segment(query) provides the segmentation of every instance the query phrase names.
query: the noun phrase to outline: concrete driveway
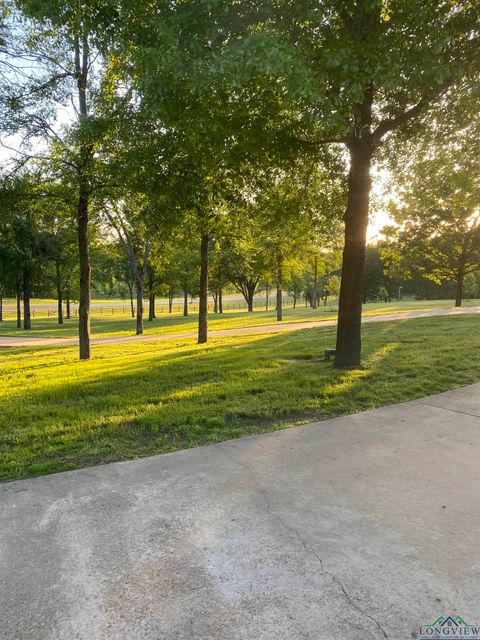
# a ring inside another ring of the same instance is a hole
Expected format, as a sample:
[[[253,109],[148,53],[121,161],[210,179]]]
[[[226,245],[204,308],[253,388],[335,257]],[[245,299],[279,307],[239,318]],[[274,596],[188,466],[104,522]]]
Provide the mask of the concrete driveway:
[[[418,401],[263,435],[166,455],[0,485],[0,638],[7,640],[331,640],[409,639],[417,637],[420,625],[432,623],[439,615],[459,615],[470,624],[480,623],[480,384]]]

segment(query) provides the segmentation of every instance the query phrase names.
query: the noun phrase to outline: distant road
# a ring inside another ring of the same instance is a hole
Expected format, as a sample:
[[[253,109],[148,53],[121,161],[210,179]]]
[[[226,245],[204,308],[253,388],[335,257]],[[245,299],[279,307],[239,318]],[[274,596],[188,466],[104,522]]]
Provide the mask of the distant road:
[[[336,325],[336,320],[294,322],[229,329],[215,330],[209,330],[209,337],[226,337],[242,335],[270,334],[322,327],[331,327]],[[480,313],[480,306],[444,309],[422,310],[373,316],[364,316],[362,323],[383,322],[397,320],[453,315],[475,314]],[[189,332],[187,333],[151,334],[138,336],[134,335],[102,337],[92,338],[92,344],[115,344],[132,342],[197,338],[197,332]],[[66,346],[78,344],[78,338],[35,338],[8,336],[10,337],[0,337],[0,348],[10,347],[41,346]]]
[[[125,301],[120,301],[116,300],[101,302],[92,302],[90,307],[95,308],[130,307],[130,300],[126,299]],[[46,310],[57,311],[57,303],[52,303],[48,304],[44,303],[32,303],[30,308],[37,310]],[[223,302],[238,302],[244,304],[246,304],[243,297],[236,296],[223,297]],[[2,308],[6,311],[16,311],[16,305],[12,304],[4,304]],[[183,298],[176,298],[172,301],[172,305],[177,306],[179,305],[183,306]],[[156,302],[156,306],[168,306],[169,302],[163,299]],[[265,296],[255,296],[254,302],[265,301]],[[71,302],[71,309],[78,309],[78,303]],[[275,295],[273,293],[270,297],[271,303],[274,304]],[[198,305],[198,299],[194,299],[191,304],[195,304]],[[209,297],[209,304],[213,304],[213,298]],[[148,306],[148,301],[145,301],[145,306]],[[290,296],[285,295],[284,298],[289,298]]]

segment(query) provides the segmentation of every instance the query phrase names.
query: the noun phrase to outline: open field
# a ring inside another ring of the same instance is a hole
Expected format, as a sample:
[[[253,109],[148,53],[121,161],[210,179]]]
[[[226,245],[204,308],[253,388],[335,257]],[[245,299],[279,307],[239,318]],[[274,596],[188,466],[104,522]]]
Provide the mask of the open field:
[[[6,350],[1,353],[0,478],[10,479],[165,452],[265,431],[411,399],[480,380],[480,320],[476,315],[395,321],[364,326],[364,368],[356,371],[340,371],[320,359],[324,348],[333,344],[334,328],[314,329],[273,336],[267,335],[212,339],[209,344],[200,346],[189,340],[97,346],[91,361],[77,361],[77,349],[68,347]]]
[[[55,317],[45,318],[33,318],[31,330],[27,332],[16,328],[14,319],[8,319],[0,323],[0,336],[26,336],[46,338],[51,337],[74,337],[78,334],[76,317],[62,325],[58,325]],[[256,310],[252,313],[242,310],[227,310],[223,315],[209,313],[209,329],[230,329],[273,324],[276,320],[275,310]],[[187,318],[177,311],[171,314],[159,313],[157,318],[151,322],[145,319],[144,330],[146,335],[196,332],[198,314],[194,312]],[[363,314],[367,316],[422,310],[452,308],[452,300],[409,300],[400,302],[384,303],[369,303],[364,305]],[[100,315],[98,310],[92,309],[92,336],[113,336],[130,335],[135,333],[135,320],[127,315],[116,314]],[[335,320],[337,316],[337,306],[333,304],[313,310],[300,304],[296,309],[287,306],[284,310],[284,322],[298,322],[328,320]],[[474,306],[478,304],[478,300],[464,301],[464,306]]]

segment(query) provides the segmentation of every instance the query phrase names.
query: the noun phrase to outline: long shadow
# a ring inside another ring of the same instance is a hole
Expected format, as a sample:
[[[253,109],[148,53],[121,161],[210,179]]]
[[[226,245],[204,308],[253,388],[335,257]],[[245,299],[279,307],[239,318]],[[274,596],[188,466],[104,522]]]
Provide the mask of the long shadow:
[[[201,348],[187,341],[156,353],[154,343],[127,359],[112,346],[102,347],[101,356],[88,363],[74,362],[75,351],[70,349],[72,361],[59,348],[57,360],[48,358],[36,368],[29,367],[26,354],[17,373],[25,377],[24,385],[3,397],[0,424],[1,477],[8,478],[54,471],[169,451],[365,409],[414,398],[478,379],[480,339],[474,319],[465,316],[457,318],[456,360],[445,362],[445,330],[451,319],[405,320],[364,327],[364,370],[340,371],[321,360],[324,348],[332,345],[334,329],[308,329],[289,334],[215,340]],[[475,367],[464,367],[475,346]],[[28,376],[39,376],[30,387]]]

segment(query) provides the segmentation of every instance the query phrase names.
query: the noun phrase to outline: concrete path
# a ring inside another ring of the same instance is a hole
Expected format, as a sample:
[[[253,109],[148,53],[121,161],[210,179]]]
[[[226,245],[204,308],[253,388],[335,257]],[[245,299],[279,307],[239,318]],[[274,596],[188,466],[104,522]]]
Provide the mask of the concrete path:
[[[458,614],[470,624],[480,623],[480,384],[421,400],[263,435],[165,455],[0,485],[0,639],[11,640],[406,640],[417,637],[420,625],[431,624],[439,615]]]
[[[249,335],[279,333],[311,328],[336,326],[337,320],[322,320],[320,321],[289,322],[266,325],[218,330],[209,330],[209,337],[227,337],[241,335]],[[470,314],[480,313],[480,306],[469,307],[412,311],[374,316],[363,316],[362,323],[381,322],[395,320],[449,315]],[[0,336],[0,347],[51,346],[66,346],[78,344],[78,338],[38,338],[7,336]],[[92,344],[113,344],[144,341],[172,339],[188,339],[197,337],[197,332],[187,332],[183,333],[151,334],[139,336],[133,335],[92,338]]]

